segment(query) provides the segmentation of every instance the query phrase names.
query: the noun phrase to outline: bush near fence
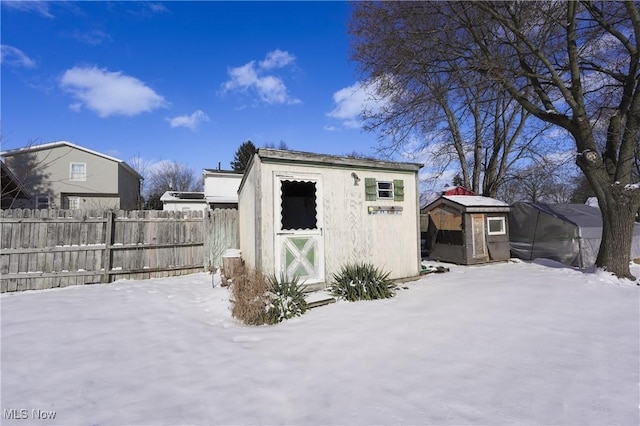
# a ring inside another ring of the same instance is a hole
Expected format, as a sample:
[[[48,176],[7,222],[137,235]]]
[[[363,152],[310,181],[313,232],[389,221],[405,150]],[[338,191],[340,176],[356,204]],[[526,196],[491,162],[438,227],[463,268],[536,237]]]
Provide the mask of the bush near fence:
[[[118,279],[145,279],[180,275],[212,270],[221,265],[221,256],[225,249],[238,247],[238,210],[219,210],[180,212],[161,211],[83,210],[31,210],[15,209],[0,211],[0,292],[53,288],[96,283],[108,283]]]

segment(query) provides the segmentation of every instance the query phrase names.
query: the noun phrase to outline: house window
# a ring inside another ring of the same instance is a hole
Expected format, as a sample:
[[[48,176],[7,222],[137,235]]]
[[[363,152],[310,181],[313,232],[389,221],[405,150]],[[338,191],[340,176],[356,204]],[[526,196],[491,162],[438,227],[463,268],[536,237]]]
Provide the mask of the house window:
[[[70,180],[79,181],[85,181],[86,179],[86,163],[72,163],[74,162],[70,163]]]
[[[488,217],[487,220],[488,235],[502,235],[506,234],[506,222],[504,217]]]
[[[404,201],[404,181],[400,179],[396,179],[392,181],[378,181],[374,178],[365,178],[365,191],[366,201],[385,200]]]
[[[45,195],[39,195],[37,196],[36,197],[36,209],[49,209],[50,207],[50,197]]]
[[[67,197],[67,208],[73,210],[81,209],[80,208],[80,197]]]

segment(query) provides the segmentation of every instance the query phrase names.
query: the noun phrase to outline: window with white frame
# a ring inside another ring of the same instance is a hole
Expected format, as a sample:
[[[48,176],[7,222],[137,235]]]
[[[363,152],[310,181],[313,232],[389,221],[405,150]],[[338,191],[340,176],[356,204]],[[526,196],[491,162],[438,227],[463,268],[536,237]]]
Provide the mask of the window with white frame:
[[[70,180],[79,181],[85,181],[86,179],[86,163],[77,163],[74,162],[70,163]]]
[[[50,196],[43,195],[39,195],[37,196],[36,197],[36,209],[49,209],[50,207]]]
[[[404,201],[404,181],[401,179],[395,179],[391,181],[378,181],[374,178],[370,177],[365,177],[365,197],[366,201],[375,201],[381,199],[383,200]]]
[[[488,217],[487,220],[488,235],[502,235],[506,234],[506,222],[504,217]]]
[[[385,181],[377,181],[377,199],[394,199],[393,182]]]
[[[80,209],[80,197],[67,197],[67,208],[70,209],[75,210]]]

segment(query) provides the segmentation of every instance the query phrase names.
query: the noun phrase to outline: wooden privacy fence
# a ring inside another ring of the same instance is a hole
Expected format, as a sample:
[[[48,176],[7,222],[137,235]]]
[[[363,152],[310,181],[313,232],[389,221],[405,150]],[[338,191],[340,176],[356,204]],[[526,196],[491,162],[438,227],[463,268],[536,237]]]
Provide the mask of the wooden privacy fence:
[[[221,254],[228,248],[238,248],[238,214],[236,210],[193,211],[189,212],[101,210],[15,210],[1,210],[0,217],[0,292],[52,288],[95,283],[106,283],[119,279],[144,279],[180,275],[211,270],[222,265]]]

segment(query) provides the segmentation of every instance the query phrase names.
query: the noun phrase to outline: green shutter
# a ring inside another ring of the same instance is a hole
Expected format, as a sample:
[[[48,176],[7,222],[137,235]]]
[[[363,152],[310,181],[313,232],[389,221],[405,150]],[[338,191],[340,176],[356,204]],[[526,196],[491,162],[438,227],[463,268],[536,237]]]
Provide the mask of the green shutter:
[[[394,201],[404,201],[404,184],[403,180],[395,180],[393,181],[394,187]]]
[[[376,182],[375,178],[365,178],[365,189],[366,201],[375,201],[377,198],[377,189]]]

